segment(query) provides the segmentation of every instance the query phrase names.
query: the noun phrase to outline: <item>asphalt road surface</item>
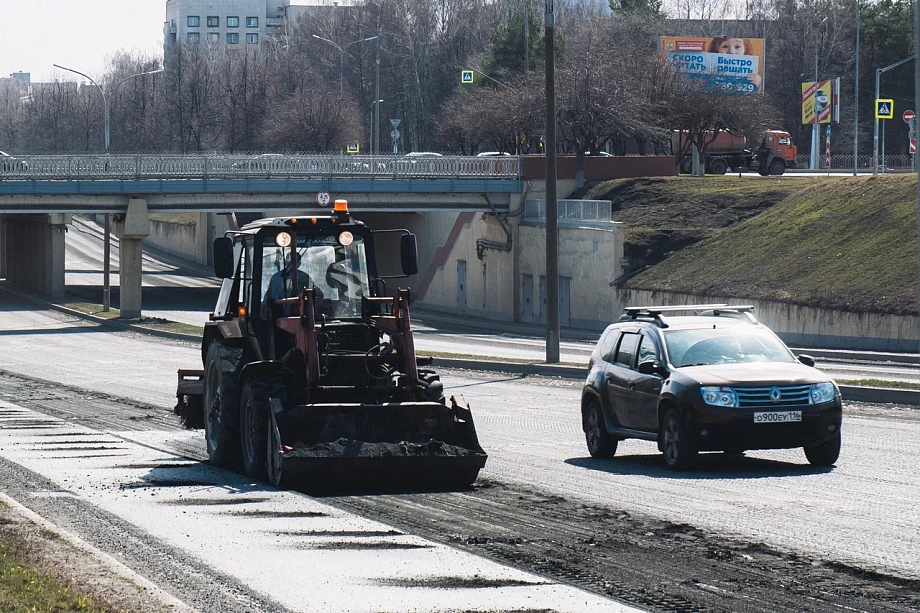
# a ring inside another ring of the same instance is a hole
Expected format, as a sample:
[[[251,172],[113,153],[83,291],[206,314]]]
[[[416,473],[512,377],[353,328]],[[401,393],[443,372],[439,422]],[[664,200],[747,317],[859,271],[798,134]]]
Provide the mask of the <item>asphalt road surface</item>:
[[[909,407],[846,404],[841,459],[834,470],[809,467],[801,450],[750,452],[740,459],[707,453],[697,470],[676,475],[665,470],[653,443],[627,440],[612,461],[590,459],[579,427],[578,382],[442,370],[447,394],[463,393],[472,406],[481,443],[491,456],[475,487],[465,492],[315,498],[268,488],[204,464],[202,433],[181,431],[172,413],[177,368],[198,366],[200,350],[192,344],[154,339],[130,332],[115,332],[7,297],[0,302],[0,401],[0,489],[40,514],[47,514],[198,610],[322,610],[322,604],[287,581],[292,563],[303,573],[304,562],[290,551],[329,552],[322,545],[334,534],[336,556],[307,558],[318,565],[315,593],[329,599],[349,596],[352,610],[524,611],[623,610],[617,601],[650,611],[915,611],[920,609],[920,474],[916,469],[920,414]],[[239,521],[234,509],[248,517],[278,518],[267,527]],[[334,518],[335,528],[305,521],[308,517]],[[373,569],[373,581],[354,568]]]
[[[477,356],[489,358],[542,361],[545,357],[545,336],[536,326],[517,326],[484,321],[476,322],[467,317],[459,325],[449,317],[423,312],[413,312],[413,326],[417,349],[422,352]],[[201,326],[206,322],[216,300],[219,284],[210,267],[193,263],[149,248],[144,254],[143,297],[143,312],[145,316]],[[102,301],[103,244],[101,226],[75,215],[73,224],[66,238],[66,282],[68,294],[98,303]],[[818,359],[817,366],[838,380],[871,379],[920,382],[920,368],[915,364],[888,363],[880,361],[830,360]],[[598,335],[563,330],[565,337],[560,343],[560,362],[586,365]],[[113,306],[118,306],[117,241],[113,241],[111,258],[113,273],[110,280]]]

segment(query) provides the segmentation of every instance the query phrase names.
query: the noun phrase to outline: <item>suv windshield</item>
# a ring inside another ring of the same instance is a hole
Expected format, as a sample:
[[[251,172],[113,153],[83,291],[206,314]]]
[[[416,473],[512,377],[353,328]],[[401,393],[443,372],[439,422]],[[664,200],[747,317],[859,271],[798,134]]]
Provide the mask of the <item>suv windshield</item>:
[[[354,242],[347,246],[340,245],[334,236],[297,236],[298,285],[317,289],[317,298],[323,299],[324,307],[332,316],[340,318],[361,317],[361,298],[370,295],[364,243],[361,236],[355,235]],[[291,287],[290,260],[290,248],[282,248],[266,242],[263,249],[262,284],[263,302],[282,297],[293,297],[300,293]]]
[[[733,326],[729,328],[713,328],[664,331],[664,339],[670,361],[675,367],[732,363],[773,362],[795,362],[794,357],[780,340],[767,330],[752,326]]]

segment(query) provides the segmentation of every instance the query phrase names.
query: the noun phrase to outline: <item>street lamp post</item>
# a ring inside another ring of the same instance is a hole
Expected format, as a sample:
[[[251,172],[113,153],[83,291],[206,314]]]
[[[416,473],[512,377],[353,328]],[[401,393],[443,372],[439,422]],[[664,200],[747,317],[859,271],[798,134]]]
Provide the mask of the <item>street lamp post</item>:
[[[313,37],[331,44],[340,51],[340,96],[342,96],[344,91],[343,88],[343,74],[344,58],[347,48],[352,45],[358,43],[367,42],[378,39],[377,35],[353,41],[350,42],[343,47],[340,46],[332,40],[314,34]],[[379,48],[378,50],[378,65],[379,63]]]
[[[377,127],[375,123],[375,116],[374,112],[377,108],[379,116],[379,104],[385,101],[381,99],[378,99],[371,103],[370,112],[370,122],[369,145],[371,155],[374,155],[376,150],[375,145],[375,127]],[[379,132],[379,127],[377,129]]]
[[[816,169],[818,165],[818,149],[819,137],[818,114],[817,109],[813,107],[813,121],[812,140],[810,162],[810,169]],[[818,73],[818,59],[819,41],[816,34],[815,47],[815,69],[814,73],[815,97],[817,93]],[[816,29],[817,34],[821,27],[828,19],[826,16],[818,25]]]
[[[54,63],[54,67],[77,74],[86,78],[98,89],[103,99],[104,131],[104,150],[107,155],[110,150],[110,99],[121,85],[132,78],[164,72],[160,69],[134,74],[124,78],[115,85],[107,95],[101,86],[89,76],[81,72]],[[110,283],[111,255],[110,251],[111,229],[111,214],[106,212],[104,225],[103,282],[103,312],[108,312],[110,308]]]

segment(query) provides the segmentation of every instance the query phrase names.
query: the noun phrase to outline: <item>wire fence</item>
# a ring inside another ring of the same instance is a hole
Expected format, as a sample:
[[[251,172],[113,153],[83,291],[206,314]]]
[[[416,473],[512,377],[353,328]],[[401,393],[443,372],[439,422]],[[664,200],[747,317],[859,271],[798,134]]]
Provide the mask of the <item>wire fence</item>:
[[[913,169],[914,156],[908,155],[887,155],[883,158],[879,155],[879,171],[890,170],[904,171]],[[853,155],[841,155],[831,155],[831,163],[829,169],[834,170],[853,170]],[[858,171],[873,171],[873,155],[860,155],[856,158]],[[810,157],[806,154],[799,154],[797,158],[797,168],[804,169],[810,168]],[[818,160],[819,169],[828,169],[825,156],[821,155]]]

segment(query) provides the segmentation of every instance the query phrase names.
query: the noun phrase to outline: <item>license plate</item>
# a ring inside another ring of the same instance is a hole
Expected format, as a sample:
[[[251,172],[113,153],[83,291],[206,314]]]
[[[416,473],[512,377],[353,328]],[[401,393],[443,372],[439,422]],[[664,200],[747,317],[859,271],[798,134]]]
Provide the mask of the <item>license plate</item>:
[[[776,411],[774,412],[754,412],[754,423],[757,424],[777,423],[798,422],[802,421],[802,411]]]

